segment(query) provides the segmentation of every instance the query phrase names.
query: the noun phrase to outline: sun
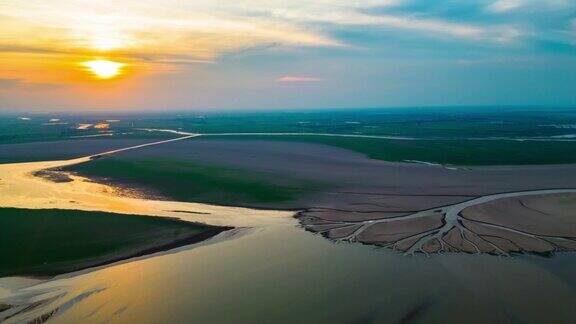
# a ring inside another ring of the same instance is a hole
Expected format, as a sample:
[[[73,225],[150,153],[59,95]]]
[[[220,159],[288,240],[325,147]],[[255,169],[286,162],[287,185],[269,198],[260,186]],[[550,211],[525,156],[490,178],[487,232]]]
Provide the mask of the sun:
[[[122,73],[122,68],[127,64],[112,61],[104,59],[98,59],[96,60],[86,61],[81,63],[85,68],[95,76],[100,79],[110,79],[116,77]]]

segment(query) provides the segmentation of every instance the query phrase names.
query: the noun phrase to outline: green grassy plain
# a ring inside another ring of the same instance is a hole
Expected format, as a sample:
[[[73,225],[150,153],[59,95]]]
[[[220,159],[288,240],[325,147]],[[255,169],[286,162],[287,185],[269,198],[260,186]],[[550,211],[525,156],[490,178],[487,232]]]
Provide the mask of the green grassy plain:
[[[1,208],[0,214],[0,277],[22,275],[45,276],[55,275],[163,250],[203,240],[223,230],[222,228],[196,224],[173,219],[143,216],[124,215],[100,212],[91,212],[68,210],[35,210],[8,208]]]
[[[453,107],[385,109],[318,110],[283,112],[217,112],[203,114],[195,112],[104,116],[76,115],[30,115],[30,120],[23,120],[17,115],[0,115],[0,144],[9,144],[42,141],[52,141],[99,134],[99,129],[79,130],[74,128],[80,123],[94,123],[108,119],[121,120],[110,124],[110,131],[114,133],[114,138],[133,138],[154,140],[174,136],[174,134],[142,131],[142,128],[172,129],[205,134],[233,133],[318,133],[392,136],[417,138],[411,141],[310,136],[255,136],[237,137],[243,139],[261,139],[320,143],[340,147],[365,154],[371,158],[390,161],[414,160],[456,165],[514,165],[576,163],[576,141],[562,141],[558,139],[576,139],[576,107],[494,107]],[[65,125],[46,125],[50,118],[62,119]],[[9,147],[0,147],[0,153]],[[523,139],[540,139],[527,141]]]
[[[270,175],[258,172],[238,169],[204,165],[175,159],[152,160],[138,159],[125,159],[121,157],[109,157],[74,166],[67,169],[77,171],[86,176],[100,178],[105,180],[110,179],[115,183],[119,184],[152,189],[157,193],[175,200],[238,206],[264,206],[268,204],[292,201],[305,192],[317,190],[319,185],[290,179],[277,179]]]

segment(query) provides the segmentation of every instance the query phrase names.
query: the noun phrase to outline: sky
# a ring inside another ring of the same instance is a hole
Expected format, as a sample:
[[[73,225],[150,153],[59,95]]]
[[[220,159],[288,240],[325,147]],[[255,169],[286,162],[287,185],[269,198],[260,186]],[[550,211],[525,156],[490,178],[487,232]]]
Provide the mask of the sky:
[[[479,105],[576,105],[576,0],[318,0],[314,1],[294,0],[121,0],[1,0],[0,5],[0,110],[164,110],[277,109]]]

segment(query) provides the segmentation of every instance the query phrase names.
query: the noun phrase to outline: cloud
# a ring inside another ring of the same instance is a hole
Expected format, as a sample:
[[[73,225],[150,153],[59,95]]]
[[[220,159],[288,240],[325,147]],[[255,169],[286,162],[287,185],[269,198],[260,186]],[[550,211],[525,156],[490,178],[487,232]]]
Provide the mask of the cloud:
[[[59,89],[69,87],[66,84],[50,83],[28,82],[22,79],[14,78],[0,78],[0,91],[5,90],[11,90],[15,89],[22,90],[39,90],[37,91],[52,90]]]
[[[340,42],[315,29],[286,22],[254,12],[254,4],[239,5],[223,0],[213,2],[177,1],[146,1],[126,0],[121,2],[103,1],[88,1],[54,0],[50,4],[39,1],[24,2],[11,0],[0,1],[0,10],[3,14],[0,24],[3,36],[0,40],[0,47],[5,51],[31,52],[42,53],[71,52],[75,53],[98,52],[137,56],[187,56],[185,60],[212,60],[222,54],[265,44],[274,44],[278,46],[341,46]]]
[[[519,63],[525,64],[526,63],[535,62],[534,58],[528,57],[486,57],[488,58],[465,59],[460,59],[456,61],[457,64],[464,65],[471,65],[492,64],[505,64],[507,65]]]
[[[8,44],[0,44],[0,53],[18,53],[41,54],[66,54],[66,52],[47,48],[28,46],[23,46]]]
[[[497,0],[487,5],[487,11],[495,13],[505,13],[513,11],[517,11],[522,9],[526,9],[532,11],[553,10],[557,10],[565,8],[571,5],[570,4],[569,0],[548,0],[544,1],[540,0]]]
[[[20,79],[10,78],[0,78],[0,89],[8,89],[16,87],[21,83],[21,80]]]
[[[336,9],[327,8],[329,9],[319,10],[310,10],[290,9],[276,10],[272,11],[272,15],[277,18],[284,20],[292,21],[296,23],[317,23],[330,24],[338,26],[372,26],[416,32],[429,36],[447,36],[465,39],[499,41],[503,39],[510,39],[513,33],[515,38],[521,34],[520,30],[508,25],[499,25],[485,26],[431,18],[418,15],[386,14],[369,14],[359,10],[354,10],[347,8],[336,7]],[[514,29],[514,33],[510,32]]]
[[[430,6],[426,0],[216,0],[206,1],[184,0],[125,0],[121,1],[63,0],[40,1],[2,0],[0,4],[0,66],[10,66],[15,72],[0,71],[0,78],[22,78],[29,82],[50,83],[80,83],[84,71],[76,70],[78,62],[101,56],[125,63],[132,67],[122,80],[143,76],[147,77],[204,68],[187,66],[207,63],[248,64],[254,53],[287,51],[291,57],[306,52],[312,57],[323,56],[338,60],[344,57],[386,55],[391,58],[399,53],[412,59],[418,59],[417,55],[436,55],[457,56],[467,51],[515,50],[519,52],[535,46],[537,40],[552,38],[558,42],[568,43],[573,40],[569,24],[572,17],[562,11],[545,11],[541,20],[537,11],[524,14],[523,9],[549,8],[563,8],[569,0],[485,0],[471,4],[465,1],[441,0]]]
[[[177,57],[176,62],[213,61],[223,54],[272,45],[278,48],[301,47],[340,47],[348,45],[339,40],[332,31],[341,26],[377,26],[388,29],[418,33],[428,36],[443,36],[477,40],[500,41],[504,38],[508,39],[521,32],[510,33],[511,26],[484,26],[411,14],[392,14],[388,9],[402,6],[405,0],[319,0],[315,1],[295,0],[289,2],[278,0],[224,0],[202,1],[167,0],[163,1],[145,0],[104,1],[70,0],[34,1],[6,0],[0,2],[0,30],[4,31],[0,42],[0,51],[14,51],[36,53],[78,53],[82,54],[103,52],[126,57],[160,57],[163,62],[168,57]],[[499,2],[518,2],[526,0],[499,0]]]
[[[508,11],[516,9],[523,6],[525,4],[523,0],[497,0],[489,5],[488,8],[489,11],[499,13]]]
[[[319,82],[324,81],[324,79],[315,77],[303,76],[284,76],[277,79],[276,78],[276,82],[287,83],[300,83]]]

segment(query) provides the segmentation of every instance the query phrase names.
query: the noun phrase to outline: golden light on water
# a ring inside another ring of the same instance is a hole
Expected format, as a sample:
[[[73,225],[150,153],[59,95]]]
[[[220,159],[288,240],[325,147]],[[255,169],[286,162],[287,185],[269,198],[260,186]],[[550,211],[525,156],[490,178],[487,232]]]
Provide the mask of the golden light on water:
[[[81,63],[82,67],[83,66],[98,79],[110,79],[118,76],[122,74],[122,68],[126,66],[126,64],[112,61],[104,59],[99,59],[95,60],[87,61]]]

